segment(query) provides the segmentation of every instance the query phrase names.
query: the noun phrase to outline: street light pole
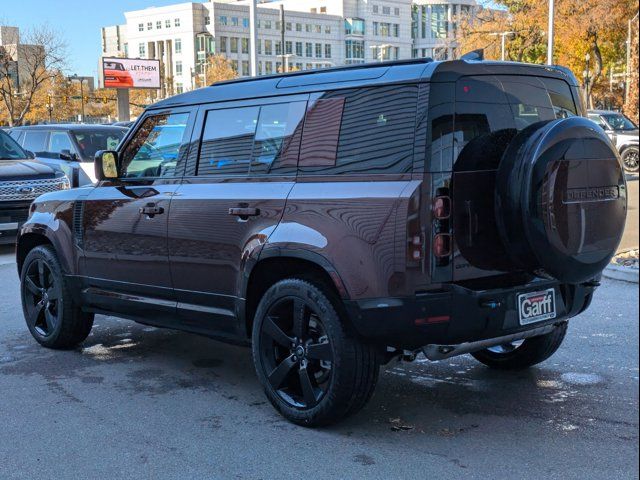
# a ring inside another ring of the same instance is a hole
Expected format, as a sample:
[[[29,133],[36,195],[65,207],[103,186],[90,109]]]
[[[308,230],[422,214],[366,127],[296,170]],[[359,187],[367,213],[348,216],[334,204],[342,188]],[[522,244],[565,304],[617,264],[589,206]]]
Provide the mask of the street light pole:
[[[280,6],[280,16],[281,38],[281,45],[282,63],[283,73],[286,73],[285,66],[285,19],[284,6],[282,3]]]
[[[548,30],[548,34],[547,57],[547,65],[553,65],[553,60],[554,38],[554,17],[555,13],[554,4],[554,0],[549,0],[549,7]]]
[[[503,31],[505,32],[500,32],[489,34],[492,36],[497,36],[497,35],[501,36],[501,61],[505,61],[506,57],[506,37],[515,33],[516,32],[510,31]]]

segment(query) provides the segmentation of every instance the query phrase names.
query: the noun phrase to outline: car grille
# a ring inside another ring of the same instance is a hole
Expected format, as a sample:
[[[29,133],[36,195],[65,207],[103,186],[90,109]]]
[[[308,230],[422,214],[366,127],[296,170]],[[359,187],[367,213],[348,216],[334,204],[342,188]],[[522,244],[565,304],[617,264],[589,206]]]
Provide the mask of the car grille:
[[[0,181],[0,201],[25,200],[32,200],[45,193],[56,191],[69,188],[69,180],[65,177],[56,177],[58,178],[31,180],[5,181]]]

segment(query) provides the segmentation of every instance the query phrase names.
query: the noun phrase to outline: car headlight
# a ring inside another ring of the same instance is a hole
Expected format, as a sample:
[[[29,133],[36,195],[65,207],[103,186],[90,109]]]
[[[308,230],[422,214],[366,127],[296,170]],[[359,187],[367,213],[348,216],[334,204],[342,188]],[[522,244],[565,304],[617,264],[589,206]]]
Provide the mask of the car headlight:
[[[63,175],[65,176],[60,177],[60,182],[61,186],[60,189],[63,190],[69,189],[71,188],[71,184],[69,179],[67,175]]]

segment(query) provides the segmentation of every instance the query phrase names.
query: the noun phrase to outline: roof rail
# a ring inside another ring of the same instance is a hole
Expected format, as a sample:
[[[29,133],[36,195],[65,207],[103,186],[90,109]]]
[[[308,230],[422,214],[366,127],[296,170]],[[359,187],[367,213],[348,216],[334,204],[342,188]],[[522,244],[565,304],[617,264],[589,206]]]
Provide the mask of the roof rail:
[[[380,62],[373,62],[358,64],[332,67],[314,70],[310,70],[284,73],[254,77],[245,77],[217,82],[209,86],[232,84],[268,79],[286,78],[297,76],[312,75],[327,72],[348,71],[353,70],[373,68],[398,66],[402,65],[423,64],[431,63],[435,60],[429,57],[425,58],[408,59]]]

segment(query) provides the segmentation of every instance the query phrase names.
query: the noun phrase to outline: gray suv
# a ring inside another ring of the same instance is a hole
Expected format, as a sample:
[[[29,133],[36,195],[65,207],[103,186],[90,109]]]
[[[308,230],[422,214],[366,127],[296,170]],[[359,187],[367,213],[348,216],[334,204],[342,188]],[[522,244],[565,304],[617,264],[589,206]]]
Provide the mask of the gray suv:
[[[638,127],[628,118],[620,112],[603,110],[592,110],[588,112],[588,117],[603,128],[614,144],[621,156],[625,170],[629,173],[638,173],[638,156],[639,134]]]

